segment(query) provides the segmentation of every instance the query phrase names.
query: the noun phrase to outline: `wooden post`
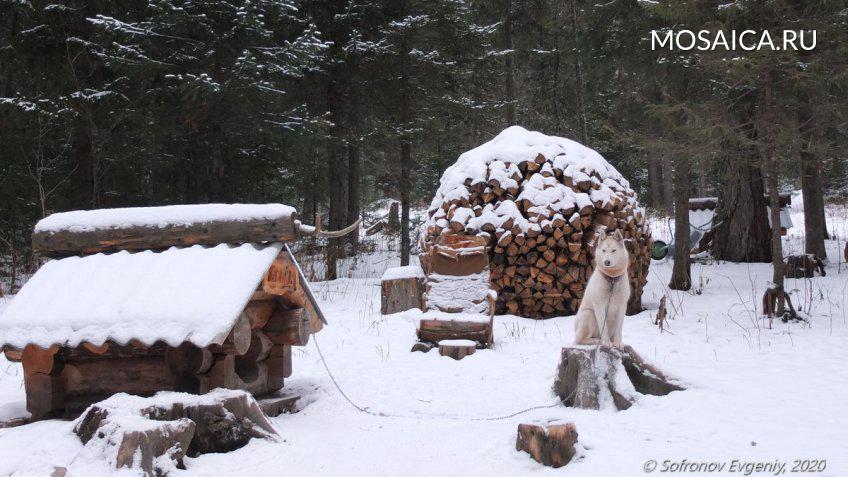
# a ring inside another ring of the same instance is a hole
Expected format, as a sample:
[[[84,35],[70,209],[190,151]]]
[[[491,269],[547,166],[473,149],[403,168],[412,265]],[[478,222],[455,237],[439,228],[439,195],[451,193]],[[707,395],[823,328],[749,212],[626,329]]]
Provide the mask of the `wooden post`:
[[[269,392],[275,391],[283,387],[285,378],[290,376],[292,371],[291,356],[291,346],[285,345],[276,345],[271,348],[267,359],[268,387]]]
[[[58,354],[60,348],[57,344],[46,349],[33,345],[27,345],[22,352],[22,359],[27,399],[27,409],[32,415],[33,420],[38,420],[57,415],[64,411],[65,399],[65,388],[61,373],[64,366],[64,360]]]

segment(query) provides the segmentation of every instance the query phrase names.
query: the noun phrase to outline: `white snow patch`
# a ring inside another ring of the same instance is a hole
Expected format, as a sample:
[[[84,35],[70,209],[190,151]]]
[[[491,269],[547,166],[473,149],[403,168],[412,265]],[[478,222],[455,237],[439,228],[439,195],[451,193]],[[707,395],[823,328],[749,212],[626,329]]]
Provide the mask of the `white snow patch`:
[[[449,339],[445,340],[441,340],[437,343],[440,345],[451,346],[459,346],[463,347],[470,346],[476,346],[476,342],[471,340],[461,339]]]

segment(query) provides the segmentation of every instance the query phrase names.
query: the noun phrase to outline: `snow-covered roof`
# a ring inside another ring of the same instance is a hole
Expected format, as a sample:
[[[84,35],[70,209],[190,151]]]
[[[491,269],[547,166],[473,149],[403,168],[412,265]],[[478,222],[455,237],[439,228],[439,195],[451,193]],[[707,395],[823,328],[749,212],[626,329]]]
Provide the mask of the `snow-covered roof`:
[[[222,244],[214,247],[195,246],[161,251],[121,252],[51,260],[39,269],[0,316],[0,344],[21,348],[29,344],[47,347],[53,344],[76,346],[83,342],[99,345],[108,339],[122,344],[134,339],[149,345],[161,340],[172,346],[188,341],[202,347],[223,342],[282,247],[280,242],[266,245],[245,244],[236,246]]]
[[[144,227],[161,227],[187,225],[216,221],[242,221],[285,218],[290,217],[296,212],[294,208],[282,204],[273,203],[269,204],[200,204],[128,208],[102,209],[82,211],[73,211],[53,214],[39,221],[35,227],[34,232],[55,232],[66,230],[77,232],[105,229],[119,229],[139,226]]]

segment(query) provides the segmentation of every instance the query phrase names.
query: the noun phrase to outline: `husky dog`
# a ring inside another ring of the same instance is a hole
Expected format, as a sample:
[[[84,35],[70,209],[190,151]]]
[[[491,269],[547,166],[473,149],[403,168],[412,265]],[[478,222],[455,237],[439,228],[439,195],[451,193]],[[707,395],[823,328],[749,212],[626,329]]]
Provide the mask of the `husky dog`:
[[[631,291],[628,276],[629,254],[625,247],[623,236],[619,230],[608,236],[603,228],[598,234],[595,251],[595,267],[587,285],[575,319],[575,344],[588,344],[621,345],[623,320]]]

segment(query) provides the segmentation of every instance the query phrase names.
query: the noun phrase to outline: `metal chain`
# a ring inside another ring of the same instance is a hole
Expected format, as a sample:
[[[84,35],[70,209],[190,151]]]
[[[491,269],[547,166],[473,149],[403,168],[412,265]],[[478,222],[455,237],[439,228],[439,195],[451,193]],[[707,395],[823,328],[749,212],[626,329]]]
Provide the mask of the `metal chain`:
[[[357,404],[346,394],[337,381],[329,367],[318,342],[316,335],[312,335],[313,341],[326,371],[332,382],[338,391],[351,406],[360,412],[377,417],[384,417],[418,419],[423,418],[468,421],[494,421],[507,419],[535,410],[552,408],[562,406],[562,402],[558,400],[554,403],[546,405],[539,405],[520,410],[513,413],[501,416],[483,417],[473,417],[431,413],[400,414],[372,411],[367,407],[362,407]]]

